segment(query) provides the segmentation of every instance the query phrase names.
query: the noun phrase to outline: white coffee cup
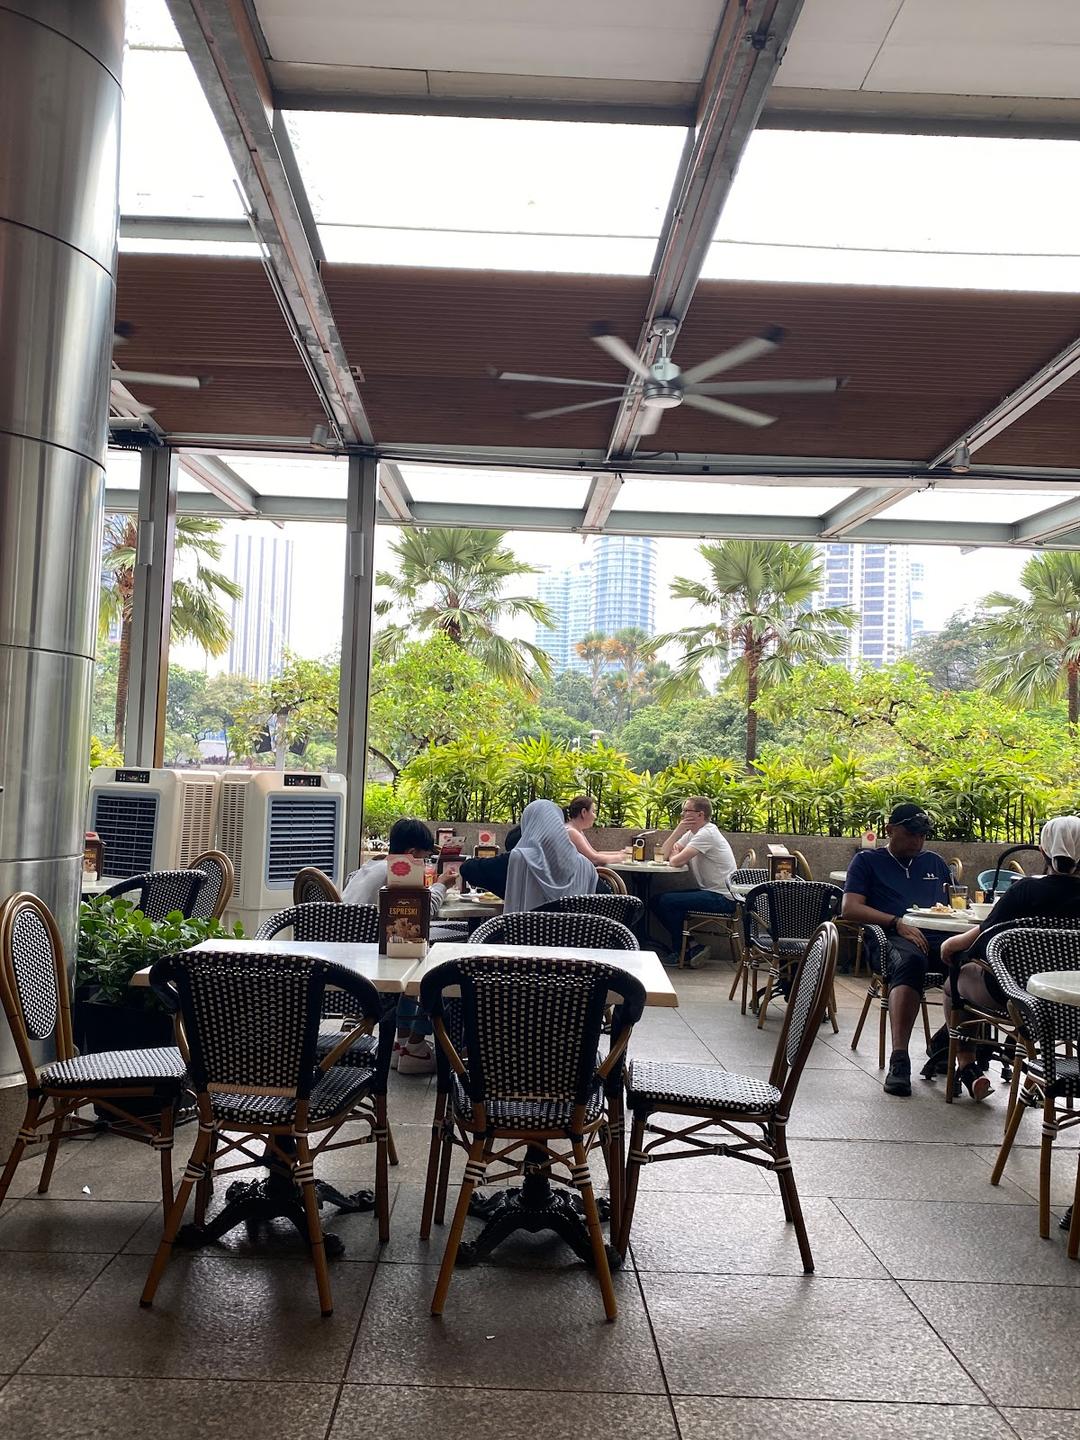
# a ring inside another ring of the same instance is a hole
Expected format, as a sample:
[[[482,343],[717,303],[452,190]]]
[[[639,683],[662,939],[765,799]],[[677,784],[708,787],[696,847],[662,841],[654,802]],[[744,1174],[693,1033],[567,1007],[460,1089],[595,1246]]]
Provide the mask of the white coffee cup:
[[[986,918],[990,913],[993,907],[992,904],[980,902],[981,903],[971,903],[968,908],[971,914],[980,921]]]

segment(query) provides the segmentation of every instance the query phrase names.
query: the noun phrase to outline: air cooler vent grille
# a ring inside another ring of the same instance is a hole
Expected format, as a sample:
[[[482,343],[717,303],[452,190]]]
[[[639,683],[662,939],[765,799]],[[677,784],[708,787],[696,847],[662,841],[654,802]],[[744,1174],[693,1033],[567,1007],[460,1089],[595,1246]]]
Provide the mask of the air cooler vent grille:
[[[92,827],[104,842],[104,869],[110,877],[123,878],[153,870],[153,852],[159,800],[158,794],[135,794],[96,792]]]
[[[187,781],[182,786],[182,807],[181,830],[178,860],[178,868],[188,868],[193,859],[213,846],[213,827],[215,790],[213,785]]]
[[[247,785],[243,783],[226,783],[222,785],[219,833],[221,850],[229,857],[233,865],[235,893],[239,896],[243,873],[243,839],[245,804]]]
[[[308,866],[316,866],[337,881],[337,841],[341,807],[337,795],[306,796],[295,792],[269,797],[269,826],[266,877],[267,887],[284,888],[290,886],[299,870]]]

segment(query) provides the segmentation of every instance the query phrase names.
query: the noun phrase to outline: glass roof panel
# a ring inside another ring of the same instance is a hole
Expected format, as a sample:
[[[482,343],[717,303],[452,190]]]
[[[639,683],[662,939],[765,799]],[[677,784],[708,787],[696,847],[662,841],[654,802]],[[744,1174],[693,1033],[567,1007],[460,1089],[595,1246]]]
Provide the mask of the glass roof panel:
[[[614,507],[614,511],[635,511],[665,513],[721,515],[785,515],[801,517],[815,517],[825,513],[853,492],[851,488],[812,486],[797,482],[781,485],[739,485],[713,481],[694,481],[634,478],[625,481]]]
[[[584,506],[592,477],[587,475],[565,475],[519,471],[494,472],[452,467],[436,467],[401,465],[400,469],[412,499],[420,503],[463,504],[504,507],[517,506],[532,508],[580,508]]]
[[[1041,490],[1022,493],[998,491],[982,491],[970,489],[922,491],[913,493],[890,507],[877,518],[913,520],[935,520],[950,522],[974,521],[1009,524],[1073,498],[1080,490],[1062,488],[1051,493]]]
[[[1080,291],[1080,141],[758,130],[751,136],[702,273],[708,278],[934,286],[939,287]]]
[[[306,188],[327,254],[334,259],[372,263],[592,270],[609,273],[648,273],[686,133],[680,128],[423,116],[292,112],[286,118]]]
[[[347,461],[334,457],[322,459],[289,456],[225,455],[222,459],[259,494],[274,497],[305,497],[343,499],[347,496],[348,472]]]

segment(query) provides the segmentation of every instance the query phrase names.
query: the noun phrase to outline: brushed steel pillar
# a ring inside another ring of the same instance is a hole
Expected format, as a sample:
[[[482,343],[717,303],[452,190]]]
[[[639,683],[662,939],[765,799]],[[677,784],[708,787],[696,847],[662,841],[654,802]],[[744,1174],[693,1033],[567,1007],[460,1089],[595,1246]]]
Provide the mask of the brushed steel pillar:
[[[41,895],[57,915],[67,946],[73,947],[84,829],[90,702],[95,641],[117,239],[123,0],[0,0],[0,787],[0,897],[23,888]],[[4,1026],[0,1035],[0,1077],[16,1070],[14,1052]]]

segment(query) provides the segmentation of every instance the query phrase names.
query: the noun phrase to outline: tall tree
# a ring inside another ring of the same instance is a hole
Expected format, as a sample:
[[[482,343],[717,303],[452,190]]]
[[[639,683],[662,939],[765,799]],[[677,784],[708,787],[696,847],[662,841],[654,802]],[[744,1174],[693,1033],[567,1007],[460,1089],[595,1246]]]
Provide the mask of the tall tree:
[[[239,599],[243,588],[214,566],[221,559],[222,543],[218,537],[223,524],[219,520],[184,515],[176,518],[175,557],[183,570],[189,561],[193,573],[174,577],[172,589],[171,634],[173,641],[192,641],[210,655],[219,656],[227,650],[230,638],[230,616],[223,602]],[[124,744],[132,636],[132,620],[138,528],[135,515],[107,515],[104,529],[99,619],[99,634],[103,640],[116,620],[120,623],[116,696],[114,711],[114,744],[122,751]]]
[[[405,623],[391,624],[376,636],[375,649],[380,658],[392,659],[411,634],[441,632],[479,658],[493,676],[517,686],[532,698],[538,694],[540,681],[551,674],[550,657],[540,648],[522,639],[510,639],[498,633],[499,624],[524,617],[542,626],[554,626],[554,619],[547,606],[534,597],[503,594],[507,581],[536,573],[536,567],[521,562],[503,542],[505,532],[461,529],[413,529],[390,547],[398,562],[395,572],[379,571],[375,580],[387,595],[376,603],[375,614],[386,617],[396,606],[405,609],[409,617]]]
[[[980,629],[992,648],[983,668],[984,681],[988,690],[1033,706],[1066,698],[1069,727],[1075,732],[1080,716],[1080,554],[1070,551],[1053,551],[1031,556],[1019,576],[1025,596],[993,591],[982,601],[986,614]]]
[[[687,599],[710,615],[705,623],[655,638],[654,651],[671,642],[681,645],[683,653],[670,679],[659,687],[658,698],[663,701],[679,698],[701,684],[703,668],[717,662],[727,670],[725,684],[742,695],[746,709],[746,764],[750,769],[757,756],[757,701],[762,691],[788,676],[797,661],[839,655],[844,649],[843,631],[854,624],[858,615],[847,606],[814,607],[813,601],[822,584],[822,570],[814,545],[764,541],[727,540],[698,546],[710,574],[706,582],[677,577],[669,587],[673,598]]]
[[[951,615],[942,630],[917,636],[906,656],[919,670],[926,671],[935,689],[956,691],[973,689],[978,686],[980,673],[991,653],[993,647],[984,630],[984,615],[961,610]]]
[[[591,692],[594,700],[599,700],[605,671],[610,658],[607,649],[609,638],[603,631],[592,631],[583,636],[575,645],[576,654],[588,665]]]

